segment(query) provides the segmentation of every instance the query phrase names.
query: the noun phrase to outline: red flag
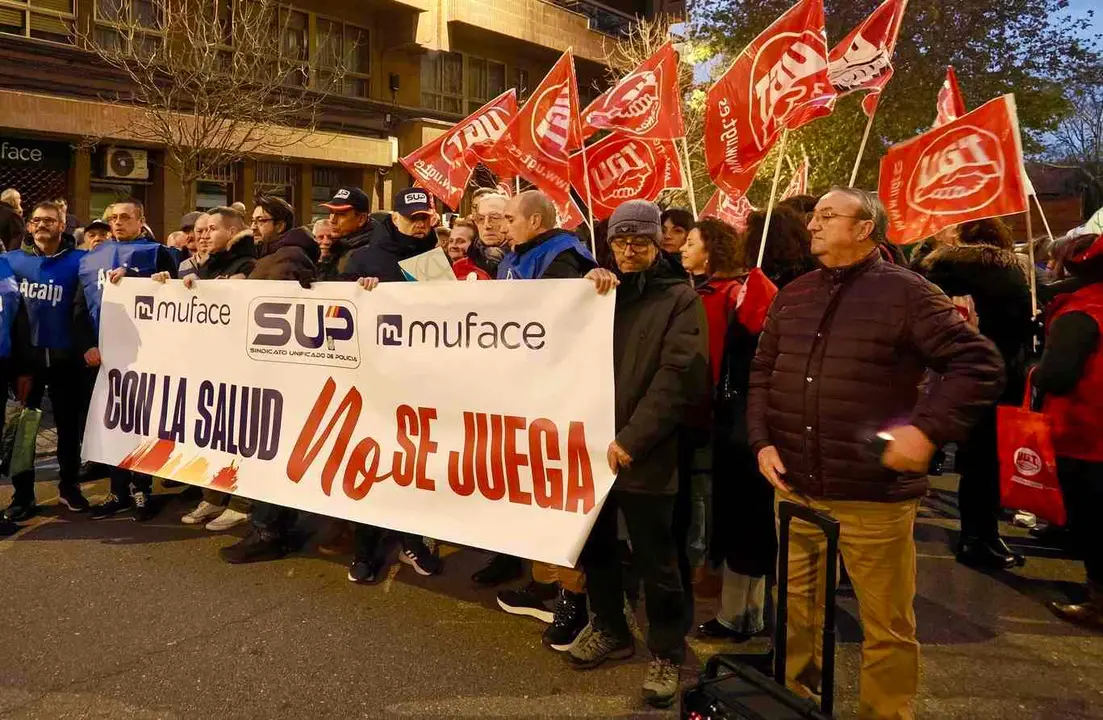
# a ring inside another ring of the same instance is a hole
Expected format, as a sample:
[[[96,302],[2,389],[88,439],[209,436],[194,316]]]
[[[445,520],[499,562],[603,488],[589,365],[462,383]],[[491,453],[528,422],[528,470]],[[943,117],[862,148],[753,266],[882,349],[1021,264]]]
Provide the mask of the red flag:
[[[797,167],[788,185],[779,200],[784,200],[790,197],[807,194],[808,190],[809,161],[806,155],[800,166]]]
[[[493,150],[487,155],[494,160],[507,159],[515,172],[549,195],[558,204],[564,204],[570,195],[569,170],[569,152],[582,146],[581,125],[578,116],[579,103],[573,57],[568,50],[557,62],[534,91],[530,99],[513,118]]]
[[[732,200],[726,193],[718,189],[700,213],[702,217],[713,217],[727,223],[741,232],[745,230],[749,216],[757,210],[749,201],[743,193],[739,193],[736,199]]]
[[[747,46],[724,76],[707,92],[705,125],[706,159],[710,175],[718,186],[733,196],[746,191],[759,165],[783,129],[796,129],[816,118],[828,115],[833,109],[837,95],[828,78],[828,56],[824,26],[823,0],[801,0]]]
[[[556,202],[556,210],[558,218],[557,227],[567,230],[572,230],[584,222],[585,218],[581,210],[569,194],[564,203]]]
[[[581,114],[584,137],[588,137],[600,129],[616,130],[629,135],[657,139],[681,138],[685,135],[681,108],[682,104],[678,81],[678,56],[669,40],[652,56],[591,103]]]
[[[778,293],[778,288],[764,273],[761,268],[752,269],[745,281],[737,298],[736,315],[741,325],[750,332],[757,335],[762,331],[769,308],[774,298]]]
[[[515,90],[510,89],[489,102],[436,139],[400,160],[419,186],[424,188],[454,210],[458,208],[468,182],[479,160],[478,154],[498,141],[517,109]]]
[[[938,93],[937,106],[937,115],[933,127],[937,128],[962,116],[967,112],[953,66],[948,66],[946,78]]]
[[[943,228],[971,220],[1024,212],[1028,209],[1026,188],[1022,173],[1022,151],[1014,97],[1006,94],[947,124],[890,148],[881,161],[878,193],[889,215],[888,238],[896,244],[908,244],[930,236]]]
[[[829,79],[840,95],[861,90],[869,91],[861,103],[866,116],[873,117],[882,91],[895,72],[891,63],[907,0],[886,0],[831,51],[829,58]]]
[[[591,209],[596,220],[610,217],[616,207],[628,200],[635,199],[654,201],[665,188],[672,187],[680,188],[683,183],[676,149],[673,140],[651,140],[612,133],[598,142],[571,156],[571,171],[572,184],[583,199],[587,199],[584,178],[583,151],[589,172],[589,189],[593,196]]]

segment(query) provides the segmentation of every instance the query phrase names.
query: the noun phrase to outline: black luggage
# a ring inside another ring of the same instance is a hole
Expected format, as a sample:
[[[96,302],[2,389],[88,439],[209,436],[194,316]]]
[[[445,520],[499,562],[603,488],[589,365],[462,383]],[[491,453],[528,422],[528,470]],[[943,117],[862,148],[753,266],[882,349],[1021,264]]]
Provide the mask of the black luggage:
[[[683,692],[681,717],[694,720],[734,720],[738,718],[755,718],[761,720],[827,719],[832,717],[834,693],[836,588],[840,526],[838,521],[822,513],[794,503],[780,502],[779,507],[779,569],[788,568],[789,525],[794,517],[818,526],[827,537],[826,600],[823,634],[822,700],[819,708],[809,699],[799,697],[785,687],[787,604],[787,571],[778,572],[778,595],[773,649],[773,678],[754,668],[763,664],[746,657],[717,655],[709,659],[700,681]]]

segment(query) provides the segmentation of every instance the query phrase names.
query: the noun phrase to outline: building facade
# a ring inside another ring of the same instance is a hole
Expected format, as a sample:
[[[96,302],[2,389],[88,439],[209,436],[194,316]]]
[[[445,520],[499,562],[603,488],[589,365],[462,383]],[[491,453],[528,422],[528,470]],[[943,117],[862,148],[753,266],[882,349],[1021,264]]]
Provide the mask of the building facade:
[[[72,213],[85,223],[117,198],[135,196],[146,204],[149,223],[159,238],[173,230],[184,213],[240,200],[248,205],[260,192],[285,196],[303,220],[324,214],[319,206],[342,184],[356,184],[373,196],[373,209],[388,209],[392,190],[410,181],[396,160],[439,135],[450,125],[509,87],[516,87],[522,100],[568,46],[574,51],[582,101],[597,95],[605,80],[605,45],[624,35],[637,17],[682,10],[679,4],[657,0],[606,0],[605,4],[580,0],[349,0],[339,3],[305,0],[288,1],[281,27],[282,47],[324,69],[328,58],[343,58],[348,71],[340,89],[327,97],[315,139],[279,149],[279,156],[261,156],[206,172],[188,196],[161,148],[127,133],[134,107],[114,101],[127,80],[81,47],[80,36],[118,34],[117,20],[121,11],[146,12],[169,0],[0,0],[0,188],[15,187],[24,195],[24,207],[43,199],[67,198]],[[248,0],[188,0],[210,2],[215,12],[230,12],[231,4]]]

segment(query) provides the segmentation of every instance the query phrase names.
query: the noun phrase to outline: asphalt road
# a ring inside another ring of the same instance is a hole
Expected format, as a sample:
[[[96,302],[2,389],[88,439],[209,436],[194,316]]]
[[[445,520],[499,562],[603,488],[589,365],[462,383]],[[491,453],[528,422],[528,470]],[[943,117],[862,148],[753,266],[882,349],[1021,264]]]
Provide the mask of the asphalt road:
[[[345,558],[323,558],[310,549],[279,562],[233,567],[219,561],[216,550],[235,539],[178,524],[190,505],[173,499],[156,521],[143,525],[124,518],[95,522],[56,509],[54,484],[41,482],[37,494],[48,510],[14,537],[0,541],[0,601],[7,619],[0,626],[0,718],[284,718],[415,717],[419,718],[674,717],[674,712],[646,711],[637,698],[647,661],[641,644],[633,661],[585,672],[568,669],[561,655],[541,647],[541,624],[499,612],[492,592],[474,590],[467,579],[486,557],[477,551],[448,548],[444,576],[424,579],[398,563],[380,585],[362,588],[345,580]],[[942,490],[926,501],[920,525],[920,593],[916,603],[924,659],[918,715],[931,718],[1103,718],[1103,637],[1062,624],[1043,608],[1043,599],[1060,597],[1084,579],[1081,566],[1024,540],[1021,545],[1032,555],[1025,568],[997,577],[962,568],[952,558],[954,495]],[[839,688],[840,715],[853,716],[856,707],[859,632],[854,599],[843,597],[840,623]],[[693,641],[683,679],[693,678],[703,658],[724,647]],[[107,492],[103,481],[85,487],[91,497]],[[11,487],[0,485],[0,502],[7,503]]]

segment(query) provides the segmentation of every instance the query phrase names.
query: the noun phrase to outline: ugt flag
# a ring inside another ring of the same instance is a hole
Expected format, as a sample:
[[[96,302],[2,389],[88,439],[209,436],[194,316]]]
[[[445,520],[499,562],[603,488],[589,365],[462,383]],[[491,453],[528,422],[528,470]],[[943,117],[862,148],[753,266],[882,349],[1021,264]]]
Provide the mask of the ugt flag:
[[[937,116],[933,127],[939,127],[958,118],[966,113],[966,108],[953,66],[947,66],[947,75],[939,91],[937,101]]]
[[[796,169],[780,199],[783,200],[799,195],[804,195],[808,193],[809,171],[809,161],[807,156],[804,156],[802,162]]]
[[[568,50],[557,62],[534,91],[530,99],[514,117],[489,156],[493,159],[506,159],[518,174],[547,194],[558,204],[565,204],[570,195],[569,168],[569,152],[582,146],[581,126],[578,115],[579,103],[573,57]]]
[[[582,112],[583,136],[588,137],[601,129],[615,130],[628,135],[657,139],[679,138],[685,136],[678,80],[678,56],[669,40],[653,55],[595,100]]]
[[[594,144],[571,156],[571,179],[576,191],[587,200],[583,158],[584,152],[589,175],[589,190],[593,198],[589,203],[595,219],[601,220],[611,216],[615,208],[628,200],[637,199],[654,201],[665,188],[681,188],[683,184],[677,152],[673,140],[651,140],[612,133]]]
[[[741,232],[746,230],[749,216],[757,210],[741,191],[734,200],[722,190],[717,189],[700,213],[702,217],[713,217],[727,223]]]
[[[894,70],[891,62],[907,0],[886,0],[831,51],[829,58],[829,75],[831,82],[840,95],[862,90],[869,90],[862,102],[863,111],[870,117],[874,115],[881,92],[893,76]]]
[[[439,137],[399,160],[419,186],[424,188],[454,210],[458,209],[463,193],[479,159],[479,150],[487,148],[499,139],[517,110],[515,90],[511,88],[483,106]]]
[[[749,44],[736,59],[733,65],[707,92],[705,126],[706,160],[711,179],[732,197],[744,192],[753,180],[758,167],[783,129],[793,130],[832,112],[838,94],[829,80],[823,0],[801,0]]]
[[[896,244],[908,244],[925,238],[946,227],[972,220],[1027,211],[1027,192],[1023,174],[1021,143],[1014,96],[1004,95],[949,123],[889,149],[881,161],[878,194],[889,215],[888,239]]]

